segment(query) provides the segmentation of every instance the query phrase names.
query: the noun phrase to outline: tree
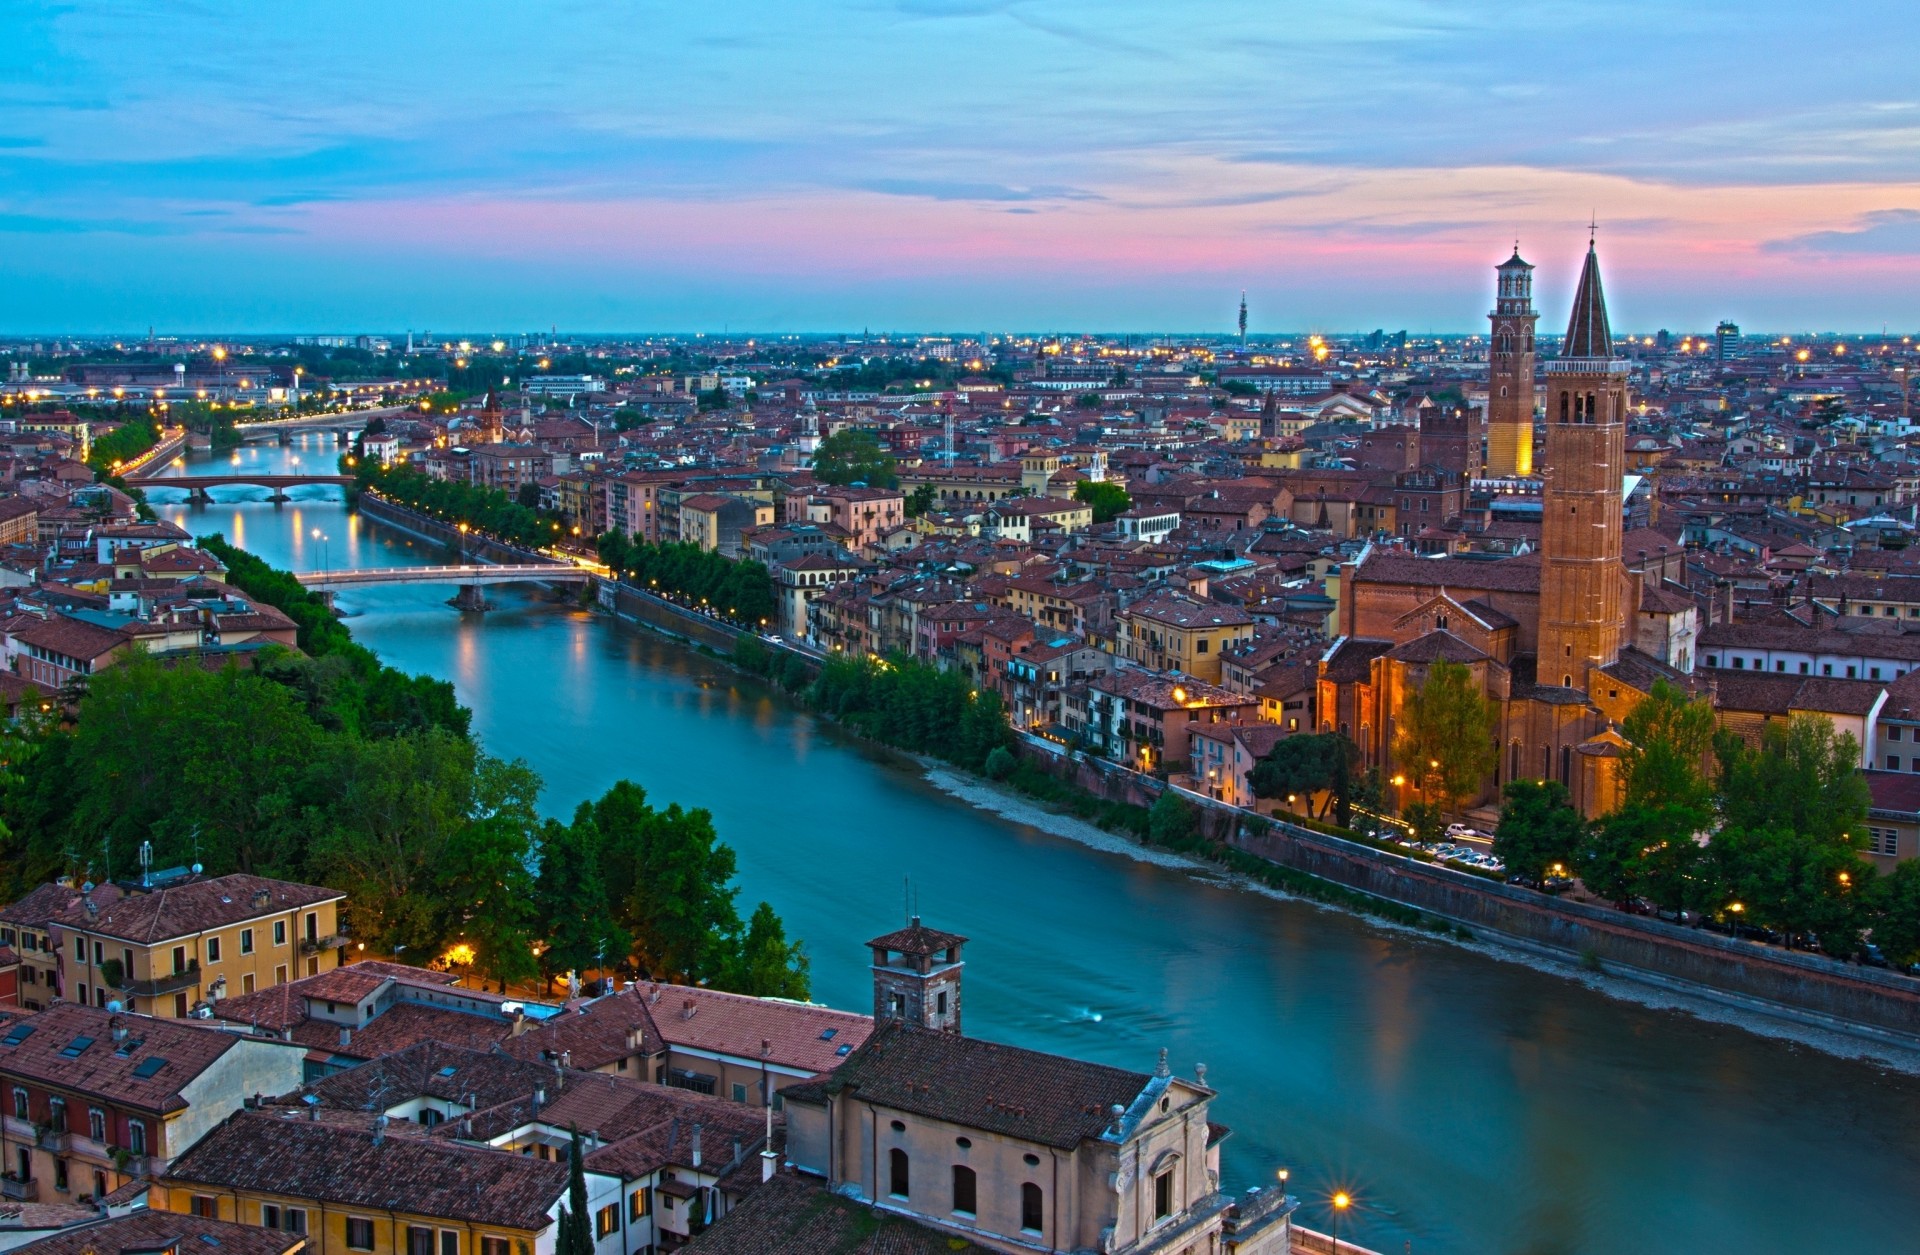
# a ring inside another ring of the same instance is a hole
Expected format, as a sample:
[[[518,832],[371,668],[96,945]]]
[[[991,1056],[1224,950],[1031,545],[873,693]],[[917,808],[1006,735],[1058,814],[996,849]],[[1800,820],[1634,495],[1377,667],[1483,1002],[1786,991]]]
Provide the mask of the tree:
[[[1871,916],[1871,940],[1891,963],[1904,967],[1920,961],[1920,860],[1907,859],[1898,863],[1892,872],[1874,882],[1868,894]]]
[[[1282,739],[1249,771],[1249,782],[1257,798],[1298,798],[1307,801],[1309,814],[1330,815],[1343,827],[1350,818],[1352,785],[1358,760],[1358,750],[1349,739],[1336,733],[1294,735]],[[1316,794],[1325,794],[1318,811],[1314,810],[1313,799]]]
[[[1473,672],[1463,664],[1442,660],[1432,664],[1422,684],[1405,697],[1392,750],[1397,761],[1420,782],[1431,798],[1457,814],[1462,801],[1477,796],[1496,763],[1499,749],[1492,736],[1498,716],[1497,708],[1485,697]]]
[[[1075,485],[1074,499],[1092,506],[1094,523],[1105,524],[1132,506],[1131,498],[1120,484],[1112,481],[1082,481]]]
[[[1437,844],[1445,834],[1445,814],[1437,804],[1417,800],[1406,805],[1402,810],[1401,818],[1409,825],[1414,839],[1423,844]]]
[[[453,833],[440,860],[438,897],[447,913],[444,932],[469,944],[475,950],[474,969],[483,977],[500,982],[504,994],[506,983],[531,978],[535,969],[531,946],[534,919],[534,883],[529,867],[535,801],[541,784],[537,775],[521,761],[509,763],[483,756],[476,761],[474,797],[469,822]]]
[[[1816,715],[1802,715],[1764,726],[1759,747],[1749,746],[1735,734],[1724,730],[1714,741],[1721,768],[1721,812],[1725,824],[1734,828],[1756,830],[1772,826],[1857,850],[1863,844],[1865,816],[1872,798],[1859,769],[1860,747],[1850,734],[1836,732],[1830,721]]]
[[[1713,840],[1711,854],[1725,881],[1725,892],[1743,905],[1743,919],[1788,933],[1790,945],[1796,937],[1814,934],[1837,953],[1850,953],[1856,942],[1864,907],[1877,896],[1871,885],[1872,870],[1851,848],[1777,824],[1755,829],[1723,827]]]
[[[572,1132],[569,1154],[569,1178],[567,1203],[562,1207],[559,1220],[555,1255],[594,1255],[595,1246],[586,1187],[580,1135],[576,1127]]]
[[[908,517],[919,517],[932,511],[937,500],[933,484],[921,484],[906,494],[904,505],[905,513]]]
[[[895,459],[881,445],[874,431],[860,428],[844,428],[823,440],[815,451],[811,466],[819,482],[838,485],[863,483],[871,487],[894,487],[898,484],[894,473]]]
[[[1570,866],[1585,834],[1585,820],[1572,806],[1566,786],[1557,781],[1520,780],[1511,781],[1504,789],[1505,802],[1493,838],[1493,851],[1511,873],[1537,881],[1543,881],[1554,866]]]
[[[631,952],[632,938],[613,921],[610,899],[600,866],[600,842],[591,804],[581,803],[570,826],[548,819],[541,829],[539,847],[539,873],[533,889],[534,915],[546,945],[541,956],[542,971],[549,979],[568,971],[584,971],[609,959],[622,960]]]
[[[1622,755],[1621,779],[1624,805],[1705,807],[1711,788],[1703,772],[1713,745],[1715,725],[1710,699],[1689,700],[1681,689],[1657,678],[1647,697],[1641,700],[1622,722],[1622,733],[1629,743]]]
[[[729,990],[758,997],[775,997],[806,1000],[810,994],[809,961],[800,942],[788,942],[782,921],[769,904],[763,901],[755,909],[725,984]]]
[[[1148,838],[1155,844],[1177,849],[1187,846],[1199,835],[1199,818],[1197,808],[1180,796],[1176,790],[1170,787],[1163,790],[1150,809],[1148,819]]]

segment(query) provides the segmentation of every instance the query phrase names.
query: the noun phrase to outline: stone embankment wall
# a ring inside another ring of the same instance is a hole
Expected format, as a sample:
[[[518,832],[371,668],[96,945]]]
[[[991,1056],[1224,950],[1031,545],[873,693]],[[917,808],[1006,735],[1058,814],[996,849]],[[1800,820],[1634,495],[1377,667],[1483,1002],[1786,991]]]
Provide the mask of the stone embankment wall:
[[[391,525],[465,553],[467,560],[506,564],[559,563],[548,555],[471,533],[463,535],[456,526],[420,511],[369,492],[359,495],[355,508],[366,517]]]
[[[1184,795],[1205,813],[1204,833],[1259,857],[1386,900],[1411,906],[1539,951],[1747,1009],[1786,1014],[1802,1021],[1920,1045],[1920,980],[1599,907],[1546,896],[1446,867],[1400,856],[1294,825],[1269,821],[1199,796]],[[1149,806],[1167,786],[1112,763],[1084,758],[1069,762],[1058,746],[1026,741],[1022,752],[1046,762],[1050,769],[1110,800]]]

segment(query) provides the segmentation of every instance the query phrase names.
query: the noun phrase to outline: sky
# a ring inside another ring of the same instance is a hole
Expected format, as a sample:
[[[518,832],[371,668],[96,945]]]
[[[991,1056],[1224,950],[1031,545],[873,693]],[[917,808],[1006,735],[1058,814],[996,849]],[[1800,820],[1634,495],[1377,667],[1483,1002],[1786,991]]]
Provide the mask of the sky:
[[[1694,331],[1729,317],[1753,331],[1920,329],[1920,4],[1853,0],[1843,5],[1430,0],[822,0],[673,0],[382,0],[7,0],[0,26],[0,334],[348,331],[1226,331],[1246,290],[1253,332],[1481,329],[1492,298],[1492,269],[1516,243],[1534,264],[1543,328],[1563,319],[1593,221],[1616,329]]]

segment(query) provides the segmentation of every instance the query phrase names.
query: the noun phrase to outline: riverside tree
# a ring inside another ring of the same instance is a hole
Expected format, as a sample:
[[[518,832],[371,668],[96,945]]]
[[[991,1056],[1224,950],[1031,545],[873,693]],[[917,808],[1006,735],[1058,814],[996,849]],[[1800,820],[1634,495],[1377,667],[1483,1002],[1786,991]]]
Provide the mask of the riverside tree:
[[[1492,843],[1493,852],[1513,874],[1543,881],[1554,866],[1570,866],[1585,834],[1585,821],[1572,806],[1566,786],[1557,781],[1520,780],[1509,782],[1503,791],[1504,803]]]
[[[1404,699],[1393,746],[1394,759],[1419,782],[1430,798],[1456,814],[1463,800],[1476,797],[1497,762],[1498,750],[1493,734],[1499,711],[1481,691],[1472,671],[1464,664],[1443,660],[1432,663],[1423,682]]]

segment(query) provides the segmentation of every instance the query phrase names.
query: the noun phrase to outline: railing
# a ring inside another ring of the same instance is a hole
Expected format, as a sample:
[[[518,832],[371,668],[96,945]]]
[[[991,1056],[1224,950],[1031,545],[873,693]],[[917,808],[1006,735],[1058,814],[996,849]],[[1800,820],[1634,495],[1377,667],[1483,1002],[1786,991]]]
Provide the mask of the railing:
[[[10,1173],[0,1176],[0,1197],[20,1202],[36,1202],[38,1194],[36,1180],[30,1177],[22,1179]]]
[[[144,980],[135,980],[124,976],[119,984],[113,987],[137,996],[155,997],[197,986],[200,978],[199,960],[193,959],[184,970],[167,975]]]
[[[348,931],[343,928],[330,935],[304,939],[300,942],[302,954],[312,954],[328,949],[344,947],[350,939]]]

